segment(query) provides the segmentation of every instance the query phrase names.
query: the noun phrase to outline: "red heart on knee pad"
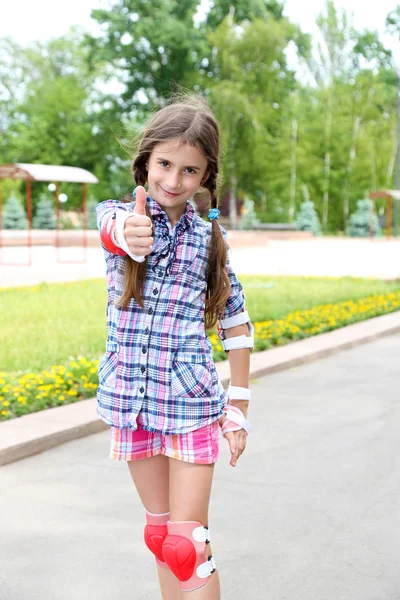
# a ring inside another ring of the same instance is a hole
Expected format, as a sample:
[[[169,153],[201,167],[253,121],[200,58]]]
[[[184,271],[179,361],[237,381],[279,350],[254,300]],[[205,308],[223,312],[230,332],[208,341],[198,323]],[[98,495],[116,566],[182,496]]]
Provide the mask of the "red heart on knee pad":
[[[160,561],[164,561],[162,547],[165,539],[167,535],[167,526],[147,525],[145,528],[144,536],[144,540],[147,546],[150,550]]]
[[[190,579],[194,571],[196,563],[196,551],[194,546],[190,540],[182,536],[171,535],[167,535],[162,548],[163,556],[164,560],[170,569],[180,581],[186,581]]]

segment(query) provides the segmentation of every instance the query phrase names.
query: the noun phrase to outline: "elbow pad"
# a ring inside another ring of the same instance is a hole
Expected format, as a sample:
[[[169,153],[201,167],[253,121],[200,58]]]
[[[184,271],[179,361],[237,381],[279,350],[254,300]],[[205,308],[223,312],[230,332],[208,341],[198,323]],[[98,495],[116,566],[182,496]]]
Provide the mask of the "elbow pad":
[[[247,311],[244,311],[233,316],[218,321],[218,335],[221,341],[223,347],[226,352],[230,350],[245,348],[253,349],[254,345],[254,327],[251,322]],[[225,329],[228,329],[248,322],[250,336],[243,335],[237,336],[227,339],[225,333]]]

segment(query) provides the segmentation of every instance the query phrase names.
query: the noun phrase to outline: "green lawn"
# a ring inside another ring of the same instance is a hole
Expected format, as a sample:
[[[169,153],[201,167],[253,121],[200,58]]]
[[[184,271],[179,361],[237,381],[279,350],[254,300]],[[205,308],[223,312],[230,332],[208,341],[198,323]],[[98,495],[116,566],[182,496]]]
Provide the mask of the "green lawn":
[[[104,350],[106,334],[106,285],[104,279],[91,281],[34,286],[0,291],[0,327],[2,343],[0,347],[0,371],[39,371],[52,365],[65,363],[71,357],[82,355],[88,358],[98,358]],[[320,304],[335,303],[346,300],[364,298],[371,294],[384,293],[400,289],[400,282],[389,282],[343,278],[240,277],[246,292],[248,309],[254,322],[282,317],[293,310],[308,309]]]

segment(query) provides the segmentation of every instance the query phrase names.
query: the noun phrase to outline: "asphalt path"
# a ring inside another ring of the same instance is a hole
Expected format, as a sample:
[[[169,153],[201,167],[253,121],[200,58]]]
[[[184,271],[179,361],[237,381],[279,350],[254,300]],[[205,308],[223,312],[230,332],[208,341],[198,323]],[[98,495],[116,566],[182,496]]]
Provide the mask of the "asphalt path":
[[[223,599],[260,600],[398,600],[400,596],[400,455],[399,451],[400,417],[398,365],[400,338],[398,334],[295,369],[253,381],[254,396],[250,415],[253,429],[247,449],[235,470],[228,465],[228,445],[222,439],[222,452],[216,471],[210,514],[213,549],[222,581]],[[80,439],[0,469],[0,600],[108,600],[112,598],[143,600],[159,598],[152,557],[142,542],[144,514],[125,465],[108,459],[108,432]]]

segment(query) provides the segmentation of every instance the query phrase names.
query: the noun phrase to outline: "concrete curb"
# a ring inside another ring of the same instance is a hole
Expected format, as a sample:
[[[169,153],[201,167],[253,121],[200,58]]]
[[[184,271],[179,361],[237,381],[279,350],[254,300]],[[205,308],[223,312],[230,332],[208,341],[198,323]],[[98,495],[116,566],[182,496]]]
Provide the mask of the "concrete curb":
[[[96,416],[96,399],[91,399],[60,407],[53,408],[0,423],[0,465],[4,465],[33,455],[72,440],[105,430],[109,427]],[[295,367],[333,354],[340,351],[373,341],[384,336],[400,332],[400,311],[372,319],[274,349],[252,354],[250,374],[252,379]],[[216,365],[219,377],[225,387],[230,379],[229,362],[225,361]]]

